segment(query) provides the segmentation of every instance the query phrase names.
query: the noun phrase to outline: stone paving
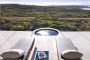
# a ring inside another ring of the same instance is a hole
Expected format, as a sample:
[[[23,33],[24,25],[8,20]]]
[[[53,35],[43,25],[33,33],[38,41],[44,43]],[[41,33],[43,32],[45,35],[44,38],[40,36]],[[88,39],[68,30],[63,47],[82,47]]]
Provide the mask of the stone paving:
[[[78,50],[83,53],[83,55],[82,60],[90,60],[90,31],[80,32],[82,31],[75,31],[77,32],[73,31],[68,31],[64,32],[66,31],[61,31],[61,34],[59,36],[55,37],[56,36],[52,36],[46,37],[48,36],[44,36],[40,37],[42,36],[35,37],[36,41],[35,43],[36,43],[37,50],[40,51],[49,51],[49,60],[58,60],[57,51],[55,38],[61,37],[62,38],[70,38],[73,43],[75,46],[75,48],[76,46]],[[5,51],[9,49],[13,46],[14,46],[16,42],[18,42],[20,38],[25,37],[31,37],[32,35],[32,31],[0,31],[0,54]]]

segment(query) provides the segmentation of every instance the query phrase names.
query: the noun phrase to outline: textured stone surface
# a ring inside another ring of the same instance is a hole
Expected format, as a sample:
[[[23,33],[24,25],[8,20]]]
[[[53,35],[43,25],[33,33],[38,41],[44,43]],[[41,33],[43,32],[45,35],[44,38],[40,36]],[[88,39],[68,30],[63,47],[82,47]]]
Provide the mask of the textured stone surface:
[[[56,45],[55,37],[49,37],[45,36],[47,37],[43,36],[41,37],[36,37],[36,43],[37,51],[49,51],[49,60],[58,60],[57,54],[57,50]]]
[[[60,35],[56,37],[52,36],[46,37],[45,36],[35,37],[36,38],[36,42],[37,50],[40,51],[49,51],[50,54],[49,57],[50,55],[49,59],[52,60],[58,60],[57,53],[56,43],[55,39],[59,37],[60,38],[70,38],[74,45],[79,51],[83,53],[83,55],[82,60],[90,60],[90,31],[86,32],[85,30],[85,32],[81,32],[80,30],[80,32],[76,31],[77,32],[71,31],[66,31],[68,32],[61,31],[61,34]],[[11,47],[14,45],[15,45],[15,43],[19,41],[20,38],[24,37],[28,37],[32,36],[32,31],[0,31],[0,54]]]
[[[82,60],[90,60],[90,39],[89,35],[90,37],[90,32],[62,32],[65,37],[71,38],[72,41],[79,51],[83,53],[83,55]],[[82,36],[82,34],[83,34],[83,35]]]

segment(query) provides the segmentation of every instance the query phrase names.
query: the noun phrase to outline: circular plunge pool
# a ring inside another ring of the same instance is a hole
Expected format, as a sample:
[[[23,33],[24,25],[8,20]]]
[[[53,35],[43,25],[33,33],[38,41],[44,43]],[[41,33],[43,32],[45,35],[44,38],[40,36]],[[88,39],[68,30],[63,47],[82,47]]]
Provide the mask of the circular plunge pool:
[[[51,35],[58,35],[60,33],[56,30],[52,29],[41,29],[37,30],[33,33],[36,35],[48,36]]]

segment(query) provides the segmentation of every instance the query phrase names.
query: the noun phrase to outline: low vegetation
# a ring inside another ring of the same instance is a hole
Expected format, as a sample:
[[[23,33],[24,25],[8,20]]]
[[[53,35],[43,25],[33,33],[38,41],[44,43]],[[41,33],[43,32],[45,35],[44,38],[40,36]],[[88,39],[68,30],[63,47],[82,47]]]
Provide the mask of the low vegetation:
[[[84,10],[80,8],[83,8],[83,6],[72,6],[74,7],[70,6],[67,7],[63,6],[65,7],[61,6],[55,6],[57,7],[51,6],[36,6],[26,5],[10,4],[1,4],[1,19],[0,17],[1,21],[0,19],[1,23],[1,29],[4,30],[25,30],[23,31],[29,30],[33,30],[39,28],[47,27],[54,28],[58,29],[62,31],[90,31],[90,10]],[[84,8],[86,7],[85,5]]]

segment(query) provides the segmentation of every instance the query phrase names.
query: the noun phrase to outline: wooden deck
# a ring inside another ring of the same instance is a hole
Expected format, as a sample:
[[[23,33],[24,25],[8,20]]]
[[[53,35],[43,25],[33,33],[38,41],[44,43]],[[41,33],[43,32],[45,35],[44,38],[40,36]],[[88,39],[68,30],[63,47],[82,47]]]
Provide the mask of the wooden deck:
[[[78,50],[83,53],[83,55],[82,60],[90,60],[90,31],[80,32],[82,31],[75,31],[77,32],[73,31],[61,31],[61,35],[57,36],[58,37],[52,36],[48,36],[50,37],[44,36],[40,37],[40,36],[34,38],[36,38],[36,42],[34,43],[36,43],[37,51],[49,51],[49,60],[58,60],[57,51],[55,40],[55,38],[61,37],[62,38],[70,38],[75,46],[75,48],[76,46]],[[18,42],[20,38],[24,37],[28,37],[32,36],[32,31],[0,31],[0,54],[5,51],[9,49],[13,46],[14,46],[16,42]]]

